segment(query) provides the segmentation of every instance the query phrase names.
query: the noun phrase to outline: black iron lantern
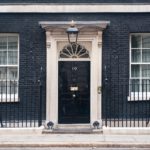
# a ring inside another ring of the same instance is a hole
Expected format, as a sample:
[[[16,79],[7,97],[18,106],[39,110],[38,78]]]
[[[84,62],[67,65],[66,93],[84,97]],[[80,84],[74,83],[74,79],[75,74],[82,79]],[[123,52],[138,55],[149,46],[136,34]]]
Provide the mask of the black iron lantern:
[[[78,28],[75,27],[75,23],[72,19],[71,25],[70,23],[70,26],[66,31],[68,35],[68,39],[69,43],[73,44],[71,43],[77,43],[78,34],[79,32]]]

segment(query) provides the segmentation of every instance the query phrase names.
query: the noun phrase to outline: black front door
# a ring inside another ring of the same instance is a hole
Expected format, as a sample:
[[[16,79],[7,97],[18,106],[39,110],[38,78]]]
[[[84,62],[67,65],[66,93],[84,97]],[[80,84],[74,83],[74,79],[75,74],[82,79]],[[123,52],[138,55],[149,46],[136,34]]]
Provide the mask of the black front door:
[[[88,61],[59,61],[59,86],[58,84],[59,90],[59,105],[58,111],[59,109],[59,114],[58,119],[59,123],[64,123],[68,124],[75,123],[90,123],[90,62]]]

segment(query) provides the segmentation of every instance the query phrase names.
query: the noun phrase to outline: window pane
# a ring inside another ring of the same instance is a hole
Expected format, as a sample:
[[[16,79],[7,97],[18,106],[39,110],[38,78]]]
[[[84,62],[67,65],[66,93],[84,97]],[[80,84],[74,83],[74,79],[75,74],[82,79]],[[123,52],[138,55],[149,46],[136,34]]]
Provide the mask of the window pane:
[[[7,52],[5,51],[0,51],[0,65],[6,65],[7,63]]]
[[[0,81],[0,93],[2,94],[6,94],[7,89],[6,82],[7,81]]]
[[[0,50],[7,50],[7,37],[0,37]]]
[[[131,58],[132,62],[141,62],[141,54],[140,50],[133,49],[132,52],[132,57]]]
[[[13,80],[11,81],[16,80],[18,79],[18,75],[17,68],[13,68],[15,67],[11,68],[8,68],[8,78],[7,76],[8,80]]]
[[[3,67],[1,67],[0,70],[0,80],[6,80],[7,76],[7,68]]]
[[[150,80],[148,80],[144,79],[143,81],[142,79],[142,83],[143,87],[142,85],[142,91],[145,92],[150,92]]]
[[[8,98],[10,93],[12,98],[14,97],[15,99],[15,94],[19,93],[18,92],[18,67],[9,67],[9,65],[17,65],[18,63],[18,36],[15,35],[13,36],[6,34],[4,37],[4,34],[0,34],[0,66],[1,64],[0,71],[0,94],[2,94],[2,98]],[[8,97],[6,95],[7,93]],[[7,64],[7,68],[6,66]]]
[[[18,48],[18,37],[16,36],[11,36],[9,37],[8,38],[8,50],[17,50]]]
[[[140,77],[140,65],[131,65],[131,77]]]
[[[6,81],[8,82],[4,81],[0,81],[0,94],[13,94],[17,94],[18,92],[18,83],[16,82],[10,82]],[[12,95],[12,99],[13,99],[13,95]],[[14,96],[15,98],[15,95]],[[2,97],[3,99],[3,96]]]
[[[150,48],[150,35],[143,35],[142,38],[142,47],[145,48]]]
[[[140,90],[140,80],[136,79],[132,79],[131,78],[130,83],[131,92],[139,92]]]
[[[142,61],[145,62],[150,62],[150,49],[143,49],[142,52]]]
[[[18,58],[17,51],[9,51],[8,54],[8,64],[10,65],[14,65],[18,63]]]
[[[18,83],[14,81],[15,82],[10,81],[12,82],[7,82],[7,93],[9,94],[16,94],[18,93]],[[13,99],[15,97],[15,95],[14,96],[14,97],[12,96],[11,98]]]
[[[141,36],[139,35],[132,35],[131,40],[132,40],[131,43],[131,48],[141,48]]]
[[[150,77],[150,65],[142,65],[142,77]]]

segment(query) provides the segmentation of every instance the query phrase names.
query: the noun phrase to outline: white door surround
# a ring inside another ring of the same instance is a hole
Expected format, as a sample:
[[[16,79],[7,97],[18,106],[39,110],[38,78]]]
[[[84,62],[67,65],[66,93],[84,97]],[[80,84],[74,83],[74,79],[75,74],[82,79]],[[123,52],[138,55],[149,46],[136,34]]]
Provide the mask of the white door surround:
[[[102,97],[100,90],[98,93],[98,91],[102,85],[101,81],[102,79],[102,35],[103,31],[107,26],[110,23],[107,21],[79,21],[81,22],[76,22],[76,26],[79,30],[80,32],[78,38],[78,42],[86,47],[90,52],[91,70],[90,74],[91,78],[90,89],[91,94],[90,101],[90,124],[92,125],[94,121],[98,121],[101,122],[102,113],[101,112],[101,95]],[[58,125],[58,71],[59,51],[61,50],[59,45],[64,45],[58,43],[67,43],[68,41],[67,37],[66,30],[69,26],[69,22],[63,22],[59,21],[61,22],[39,22],[39,23],[43,29],[44,28],[46,32],[46,45],[47,59],[46,57],[47,62],[46,71],[47,69],[46,90],[46,121],[51,121],[55,124],[53,125]]]

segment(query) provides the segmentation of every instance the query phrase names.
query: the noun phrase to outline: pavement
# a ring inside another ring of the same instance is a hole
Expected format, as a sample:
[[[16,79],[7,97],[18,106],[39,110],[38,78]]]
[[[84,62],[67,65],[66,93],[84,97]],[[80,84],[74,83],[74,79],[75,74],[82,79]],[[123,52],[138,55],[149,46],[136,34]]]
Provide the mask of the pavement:
[[[15,134],[8,134],[10,135],[1,134],[0,139],[0,147],[112,147],[121,148],[119,147],[128,148],[149,148],[150,150],[150,135],[105,135],[101,133],[102,134],[19,134],[21,135]]]

